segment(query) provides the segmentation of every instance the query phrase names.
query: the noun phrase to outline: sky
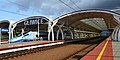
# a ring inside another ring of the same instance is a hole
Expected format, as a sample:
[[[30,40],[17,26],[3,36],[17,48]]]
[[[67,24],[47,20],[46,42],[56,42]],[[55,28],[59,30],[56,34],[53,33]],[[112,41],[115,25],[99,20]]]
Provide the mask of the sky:
[[[25,18],[33,16],[43,16],[49,18],[56,18],[67,13],[79,10],[90,9],[96,9],[94,8],[101,9],[113,10],[115,9],[119,10],[120,8],[120,0],[0,0],[0,20],[4,20],[17,21],[22,19]],[[69,6],[64,5],[66,4]]]

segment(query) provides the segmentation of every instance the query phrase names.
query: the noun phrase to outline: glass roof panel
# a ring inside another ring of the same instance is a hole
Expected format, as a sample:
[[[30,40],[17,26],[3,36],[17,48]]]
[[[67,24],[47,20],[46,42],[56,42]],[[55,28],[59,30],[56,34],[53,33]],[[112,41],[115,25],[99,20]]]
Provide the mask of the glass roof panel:
[[[102,30],[107,30],[107,26],[103,18],[88,18],[90,19],[86,19],[80,20],[80,21],[88,25],[92,26],[97,29]]]

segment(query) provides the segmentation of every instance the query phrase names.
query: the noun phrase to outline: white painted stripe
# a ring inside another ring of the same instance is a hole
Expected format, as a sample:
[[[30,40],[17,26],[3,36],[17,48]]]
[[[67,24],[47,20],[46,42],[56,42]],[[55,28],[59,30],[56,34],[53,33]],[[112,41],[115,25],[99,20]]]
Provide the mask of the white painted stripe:
[[[19,51],[27,49],[31,49],[40,47],[51,46],[60,44],[64,44],[64,42],[58,42],[56,43],[46,44],[42,45],[32,46],[20,48],[12,49],[0,51],[0,54],[12,52]]]

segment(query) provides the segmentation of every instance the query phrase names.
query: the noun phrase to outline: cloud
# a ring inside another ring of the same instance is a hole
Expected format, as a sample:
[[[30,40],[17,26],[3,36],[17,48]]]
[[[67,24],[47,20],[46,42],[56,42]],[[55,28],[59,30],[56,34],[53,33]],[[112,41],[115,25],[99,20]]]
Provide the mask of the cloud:
[[[118,7],[120,7],[120,0],[102,0],[103,2],[96,5],[95,8],[99,8],[108,9],[114,9]]]
[[[79,2],[75,3],[81,7],[81,9],[85,9],[96,8],[109,9],[115,9],[116,7],[120,7],[120,0],[81,0],[81,2]]]
[[[44,15],[51,16],[59,16],[65,14],[63,13],[67,13],[73,11],[75,11],[71,9],[62,3],[58,0],[8,0],[14,2],[23,6],[16,5],[14,4],[10,6],[14,6],[17,7],[19,11],[27,11],[31,10],[36,11]],[[70,0],[61,0],[63,1],[70,6],[76,10],[86,9],[97,8],[110,9],[114,9],[118,7],[120,7],[120,0],[71,0],[74,2],[73,4]],[[75,3],[77,6],[75,6],[74,3]],[[77,7],[78,5],[79,7],[80,8]]]

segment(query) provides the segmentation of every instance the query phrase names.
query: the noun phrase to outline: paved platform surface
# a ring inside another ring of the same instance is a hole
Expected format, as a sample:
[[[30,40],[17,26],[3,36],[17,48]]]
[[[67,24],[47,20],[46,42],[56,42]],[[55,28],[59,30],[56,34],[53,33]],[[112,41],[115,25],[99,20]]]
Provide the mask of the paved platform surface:
[[[112,42],[112,46],[113,52],[114,60],[120,60],[120,42]]]
[[[110,39],[112,38],[108,38],[102,42],[96,47],[86,55],[81,59],[79,60],[120,60],[120,42],[115,42]]]

